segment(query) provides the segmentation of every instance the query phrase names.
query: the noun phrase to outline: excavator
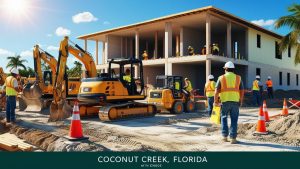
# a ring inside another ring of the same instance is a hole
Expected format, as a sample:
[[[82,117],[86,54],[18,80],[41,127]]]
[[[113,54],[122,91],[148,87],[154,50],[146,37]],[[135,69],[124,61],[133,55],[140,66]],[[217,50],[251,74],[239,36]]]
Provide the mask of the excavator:
[[[144,100],[146,96],[143,93],[144,89],[143,70],[143,65],[140,59],[131,58],[129,59],[113,59],[109,61],[109,66],[108,73],[102,73],[100,77],[94,78],[89,78],[83,79],[80,88],[78,95],[79,107],[79,111],[81,116],[94,114],[97,114],[102,121],[112,121],[122,119],[135,117],[140,116],[146,117],[147,116],[154,116],[156,113],[156,106],[152,104],[138,102],[135,100]],[[126,81],[123,76],[130,76],[130,82]],[[137,68],[139,71],[138,75],[134,75],[134,70]],[[114,69],[118,69],[119,73],[117,76]],[[130,70],[130,75],[125,75],[125,72],[129,72]]]
[[[0,108],[1,110],[5,110],[6,106],[6,97],[4,95],[5,92],[3,90],[3,86],[7,77],[7,76],[4,72],[2,67],[0,67],[0,87],[1,85],[0,94]]]
[[[20,110],[39,112],[44,108],[52,97],[53,83],[55,77],[56,71],[57,60],[50,54],[39,47],[39,45],[35,45],[34,48],[33,52],[34,64],[34,69],[36,73],[35,81],[33,84],[29,83],[24,84],[23,93],[19,98],[19,106]],[[49,65],[51,71],[47,70],[47,71],[42,72],[42,63],[41,65],[42,60]]]
[[[58,121],[69,117],[72,110],[71,106],[75,99],[76,101],[78,97],[71,97],[68,89],[68,80],[66,72],[66,66],[67,60],[69,53],[73,55],[84,64],[86,72],[85,71],[85,76],[92,78],[97,77],[96,65],[91,54],[84,50],[79,46],[71,41],[67,35],[60,43],[57,70],[54,82],[53,89],[53,99],[50,106],[50,116],[48,121],[50,122],[54,121]],[[72,43],[73,44],[69,44],[69,42]],[[79,92],[78,90],[76,94]]]

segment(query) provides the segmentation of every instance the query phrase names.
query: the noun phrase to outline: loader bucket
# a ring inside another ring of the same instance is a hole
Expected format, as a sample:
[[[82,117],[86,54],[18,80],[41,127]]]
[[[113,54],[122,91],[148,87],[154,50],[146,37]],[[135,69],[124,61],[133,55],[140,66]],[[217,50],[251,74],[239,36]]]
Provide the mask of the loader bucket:
[[[23,88],[23,94],[19,99],[19,106],[20,110],[23,110],[27,112],[41,112],[41,111],[43,108],[43,100],[41,99],[42,95],[42,91],[36,82],[32,85],[28,84]]]
[[[59,121],[63,120],[69,117],[70,117],[70,116],[72,112],[72,107],[65,101],[63,101],[56,103],[53,101],[50,106],[50,116],[48,120],[48,122],[52,122]]]

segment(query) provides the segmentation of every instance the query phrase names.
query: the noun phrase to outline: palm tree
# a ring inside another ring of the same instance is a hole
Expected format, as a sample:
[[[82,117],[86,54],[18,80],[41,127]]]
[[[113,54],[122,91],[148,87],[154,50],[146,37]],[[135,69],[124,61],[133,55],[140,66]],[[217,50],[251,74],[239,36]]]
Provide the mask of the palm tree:
[[[295,48],[296,50],[294,62],[295,64],[296,65],[300,63],[300,4],[294,4],[290,6],[289,5],[288,10],[291,14],[286,16],[283,16],[276,21],[275,24],[275,28],[277,29],[284,26],[288,26],[291,30],[291,32],[287,34],[287,35],[283,37],[280,43],[280,51],[284,51],[288,49],[289,48]]]
[[[19,55],[15,55],[17,56],[11,56],[6,58],[9,60],[9,61],[6,67],[7,68],[14,68],[21,67],[25,70],[26,70],[26,66],[23,64],[28,61],[20,58],[22,57]]]

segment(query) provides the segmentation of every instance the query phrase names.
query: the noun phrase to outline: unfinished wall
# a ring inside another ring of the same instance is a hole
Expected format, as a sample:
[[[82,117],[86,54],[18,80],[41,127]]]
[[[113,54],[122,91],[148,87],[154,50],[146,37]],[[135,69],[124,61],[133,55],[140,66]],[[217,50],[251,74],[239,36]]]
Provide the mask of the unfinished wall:
[[[144,66],[144,80],[145,84],[150,84],[154,86],[156,82],[156,76],[159,75],[163,75],[165,74],[165,70],[164,65],[162,66]]]
[[[118,36],[116,36],[110,35],[108,38],[108,59],[116,58],[120,58],[121,56],[121,44],[122,38]]]
[[[204,47],[205,43],[205,32],[200,30],[184,27],[182,28],[183,34],[183,40],[182,38],[183,46],[183,55],[186,56],[188,55],[188,46],[192,46],[194,48],[195,52],[195,54],[199,54],[201,53],[201,49]]]

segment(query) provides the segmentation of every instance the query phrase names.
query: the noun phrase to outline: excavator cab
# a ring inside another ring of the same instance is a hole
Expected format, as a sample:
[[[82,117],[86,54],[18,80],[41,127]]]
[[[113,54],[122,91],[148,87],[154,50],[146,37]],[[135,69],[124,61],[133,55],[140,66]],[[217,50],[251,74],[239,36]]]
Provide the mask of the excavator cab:
[[[109,75],[112,79],[114,77],[115,73],[113,68],[111,68],[115,66],[116,64],[119,70],[119,76],[118,78],[127,89],[129,95],[141,95],[144,89],[144,81],[142,77],[143,77],[142,61],[138,59],[134,59],[133,58],[129,59],[111,59],[109,63],[109,69],[108,77]],[[137,75],[133,74],[135,73],[135,67],[140,68],[138,73]],[[130,82],[127,81],[123,78],[126,76],[130,77]],[[130,74],[126,75],[126,71],[128,71],[129,69]],[[139,89],[138,87],[139,85]]]
[[[190,112],[194,111],[195,107],[195,105],[194,101],[185,94],[184,95],[183,84],[183,78],[180,76],[168,76],[160,75],[156,77],[156,88],[149,91],[148,98],[147,100],[149,104],[155,104],[157,107],[159,112],[165,110],[170,112],[171,113],[175,114],[179,114],[185,111],[186,112]]]

